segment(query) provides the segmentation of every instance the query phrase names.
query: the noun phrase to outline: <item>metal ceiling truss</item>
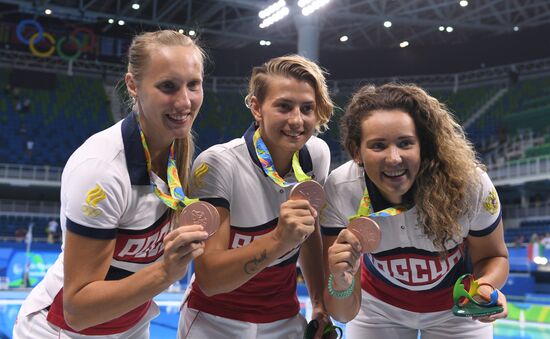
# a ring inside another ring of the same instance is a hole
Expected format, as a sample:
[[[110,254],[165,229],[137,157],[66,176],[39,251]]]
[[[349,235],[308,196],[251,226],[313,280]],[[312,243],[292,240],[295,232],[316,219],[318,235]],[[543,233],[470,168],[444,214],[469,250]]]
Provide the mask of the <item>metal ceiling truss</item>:
[[[338,37],[346,33],[350,38],[346,47],[395,47],[402,41],[406,40],[416,45],[447,44],[466,42],[479,38],[492,36],[512,32],[516,25],[520,30],[550,23],[550,1],[539,0],[470,0],[467,7],[460,7],[457,0],[392,1],[391,0],[365,1],[341,0],[338,5],[331,3],[332,13],[323,16],[324,20],[323,33],[325,48],[329,45],[337,46]],[[439,26],[450,26],[454,29],[452,33],[438,31]],[[392,22],[392,28],[387,28],[382,25],[387,20]]]
[[[321,49],[343,49],[395,47],[404,39],[416,45],[451,44],[466,42],[476,39],[511,32],[514,26],[518,26],[520,30],[550,23],[550,0],[470,0],[468,7],[461,7],[456,0],[333,0],[326,7],[314,14],[320,16]],[[106,23],[107,18],[122,19],[128,26],[194,29],[207,40],[211,48],[238,48],[257,43],[261,39],[271,40],[273,45],[296,45],[297,32],[292,15],[265,29],[260,29],[258,12],[275,0],[182,0],[177,1],[153,0],[136,0],[141,6],[139,10],[132,9],[133,0],[0,0],[0,4],[16,6],[19,12],[43,17],[45,8],[52,9],[54,17],[88,23],[101,23],[103,32],[108,32],[113,26]],[[286,0],[291,12],[301,17],[295,0]],[[437,30],[440,25],[454,27],[452,34]],[[349,41],[344,44],[339,41],[340,35],[349,35]],[[393,24],[391,28],[385,28],[382,23],[389,19]]]

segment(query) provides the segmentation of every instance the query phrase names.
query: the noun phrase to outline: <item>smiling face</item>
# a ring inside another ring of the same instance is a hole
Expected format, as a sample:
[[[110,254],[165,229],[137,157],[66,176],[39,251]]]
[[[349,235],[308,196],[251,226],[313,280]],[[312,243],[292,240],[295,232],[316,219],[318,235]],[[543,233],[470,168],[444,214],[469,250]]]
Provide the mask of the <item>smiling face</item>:
[[[152,50],[147,65],[138,81],[130,72],[126,76],[126,81],[129,93],[135,98],[139,115],[140,123],[147,137],[148,142],[164,147],[170,144],[174,139],[185,138],[189,135],[193,122],[196,117],[203,102],[202,73],[203,67],[201,58],[196,48],[192,46],[162,46]]]
[[[256,97],[252,97],[250,107],[255,119],[260,127],[260,133],[274,160],[281,159],[288,159],[289,163],[293,153],[301,149],[314,132],[318,119],[316,112],[315,90],[308,82],[291,77],[277,76],[269,77],[267,93],[264,100],[260,103]]]
[[[356,152],[355,161],[364,165],[365,172],[387,200],[393,203],[398,204],[402,202],[402,197],[413,185],[420,168],[421,161],[420,142],[413,119],[409,114],[400,110],[374,110],[361,122],[361,141],[360,148]]]

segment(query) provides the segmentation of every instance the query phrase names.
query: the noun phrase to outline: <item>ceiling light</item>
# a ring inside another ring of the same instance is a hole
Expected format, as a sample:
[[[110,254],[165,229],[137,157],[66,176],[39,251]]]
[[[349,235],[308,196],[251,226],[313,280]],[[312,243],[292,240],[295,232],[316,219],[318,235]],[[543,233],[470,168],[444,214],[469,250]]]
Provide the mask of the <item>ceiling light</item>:
[[[298,2],[298,6],[302,8],[302,15],[307,16],[313,13],[330,2],[330,0],[299,0]]]
[[[259,12],[258,14],[261,19],[264,19],[272,15],[276,12],[282,8],[286,6],[286,2],[283,0],[279,0]]]
[[[109,17],[108,22],[109,24],[113,24],[114,23],[114,19],[110,18]]]
[[[124,20],[118,20],[118,25],[122,26],[126,23],[125,22]]]
[[[191,36],[195,36],[196,34],[197,33],[193,30],[189,30],[188,34]]]
[[[288,7],[284,6],[284,0],[283,2],[283,7],[279,9],[275,12],[266,17],[265,18],[260,24],[259,26],[260,28],[264,28],[268,27],[278,21],[279,21],[288,15],[290,11]]]
[[[519,26],[514,26],[513,29],[514,32],[518,32],[519,30]]]
[[[390,28],[392,26],[392,22],[390,21],[385,21],[383,25],[385,26],[383,27]]]
[[[140,4],[138,3],[133,3],[132,5],[132,9],[137,10],[139,10],[140,6]]]
[[[406,48],[405,47],[409,46],[409,42],[408,41],[404,41],[402,42],[398,45],[402,48]]]
[[[447,28],[446,26],[446,31],[450,33],[453,32],[454,28],[453,30],[453,27],[449,26]]]
[[[185,32],[184,29],[179,29],[178,32],[182,34]]]
[[[438,30],[439,28],[439,31],[443,32],[445,29],[445,27],[443,26],[439,26]]]
[[[46,9],[45,9],[44,13],[47,15],[51,15],[52,14],[52,10],[48,8]]]
[[[349,40],[348,36],[346,35],[342,35],[344,36],[341,36],[339,40],[342,42],[345,42]]]
[[[460,2],[459,0],[459,4],[461,7],[465,7],[468,6],[468,1],[466,0],[461,0]]]

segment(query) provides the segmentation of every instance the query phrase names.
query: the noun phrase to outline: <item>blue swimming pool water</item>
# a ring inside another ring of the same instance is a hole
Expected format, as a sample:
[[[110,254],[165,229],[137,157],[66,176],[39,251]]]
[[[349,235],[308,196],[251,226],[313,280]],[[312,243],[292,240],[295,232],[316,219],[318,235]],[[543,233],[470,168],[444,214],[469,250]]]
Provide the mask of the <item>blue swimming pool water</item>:
[[[175,338],[177,331],[177,327],[179,316],[179,302],[181,299],[181,294],[177,293],[165,293],[155,299],[161,308],[161,314],[151,322],[151,339],[160,339]],[[550,339],[550,325],[528,323],[522,324],[516,321],[506,320],[496,321],[494,328],[494,339],[501,339],[522,338],[535,339]],[[12,329],[22,301],[21,294],[14,294],[15,298],[10,298],[0,299],[0,339],[5,339],[12,338]],[[308,310],[307,300],[301,298],[301,302],[303,307],[301,311],[305,316],[309,315]],[[5,291],[0,297],[5,297],[7,293]]]

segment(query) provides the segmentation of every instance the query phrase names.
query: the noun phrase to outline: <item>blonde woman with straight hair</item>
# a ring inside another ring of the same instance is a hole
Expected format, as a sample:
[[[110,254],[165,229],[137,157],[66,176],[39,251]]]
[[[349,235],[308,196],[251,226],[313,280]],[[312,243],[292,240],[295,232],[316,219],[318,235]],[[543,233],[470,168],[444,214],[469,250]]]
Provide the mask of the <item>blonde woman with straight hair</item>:
[[[175,31],[165,30],[137,35],[129,48],[129,59],[125,82],[132,101],[133,113],[113,126],[92,136],[72,154],[63,171],[61,187],[61,223],[63,234],[63,251],[44,278],[31,292],[21,307],[13,333],[15,338],[149,338],[149,322],[158,315],[159,310],[152,298],[183,277],[191,260],[203,253],[207,234],[201,225],[178,225],[177,218],[181,208],[189,201],[184,196],[187,191],[189,168],[193,153],[193,141],[191,127],[203,102],[203,76],[204,52],[192,39]],[[167,182],[178,188],[179,195],[171,194]]]

